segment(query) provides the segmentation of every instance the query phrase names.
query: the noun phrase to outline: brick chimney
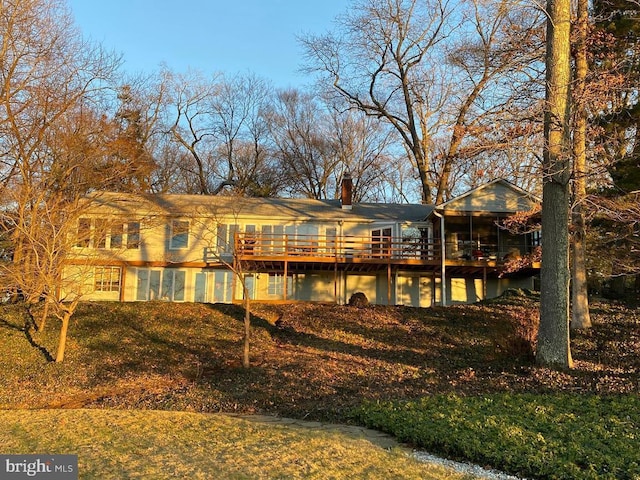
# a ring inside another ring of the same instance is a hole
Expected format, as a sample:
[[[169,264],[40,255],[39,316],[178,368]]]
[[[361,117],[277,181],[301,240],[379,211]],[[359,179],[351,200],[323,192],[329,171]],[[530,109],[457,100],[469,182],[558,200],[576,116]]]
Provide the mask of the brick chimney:
[[[342,184],[341,195],[341,199],[342,209],[348,210],[352,210],[352,190],[353,186],[352,179],[350,174],[347,170],[343,175]]]

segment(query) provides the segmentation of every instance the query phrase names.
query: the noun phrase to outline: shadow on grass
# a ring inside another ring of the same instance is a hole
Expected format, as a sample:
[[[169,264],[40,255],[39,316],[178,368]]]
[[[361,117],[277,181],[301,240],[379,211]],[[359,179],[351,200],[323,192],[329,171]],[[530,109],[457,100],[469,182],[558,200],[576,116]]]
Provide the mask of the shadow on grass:
[[[47,405],[46,387],[61,393],[62,401],[78,395],[78,404],[124,408],[177,409],[200,411],[255,412],[329,420],[341,418],[342,412],[364,399],[410,398],[454,391],[465,395],[499,391],[638,391],[637,360],[623,352],[638,352],[638,323],[622,316],[595,327],[589,342],[582,342],[575,352],[578,360],[600,357],[603,366],[569,372],[553,372],[508,354],[493,343],[504,323],[505,307],[498,306],[489,311],[475,307],[441,310],[419,309],[374,309],[363,311],[335,306],[307,305],[252,305],[251,369],[241,367],[244,312],[242,305],[216,304],[175,304],[150,302],[133,304],[107,303],[81,305],[70,333],[71,343],[66,361],[37,371],[31,376],[12,374],[10,368],[27,344],[19,336],[21,345],[8,347],[3,364],[8,383],[35,394],[45,392],[33,402]],[[0,327],[20,332],[22,317],[7,315]],[[608,353],[598,350],[615,347],[620,369],[605,367]],[[619,332],[606,327],[622,321],[631,324]]]
[[[124,377],[161,375],[185,382],[200,380],[203,371],[219,371],[240,362],[242,350],[242,329],[240,325],[243,321],[244,311],[241,307],[233,305],[198,305],[194,307],[192,319],[188,314],[180,315],[178,304],[158,304],[156,311],[149,307],[149,315],[144,315],[145,305],[139,306],[140,312],[127,306],[114,305],[115,315],[105,318],[99,315],[99,307],[92,307],[87,317],[78,324],[82,332],[77,332],[92,357],[99,358],[101,362],[92,362],[92,372],[89,386],[95,387]],[[268,321],[252,314],[252,325],[257,329],[267,330],[274,327]],[[211,310],[213,315],[206,314],[206,310]],[[184,304],[184,308],[190,308],[189,304]]]
[[[36,349],[40,351],[44,358],[49,362],[54,362],[55,360],[51,353],[47,349],[47,348],[35,341],[35,340],[31,334],[31,329],[26,327],[24,332],[28,342]]]
[[[5,328],[19,332],[22,332],[30,345],[35,349],[40,352],[47,362],[54,362],[54,358],[46,347],[37,342],[31,333],[36,330],[36,323],[29,308],[25,308],[25,313],[27,318],[22,326],[18,324],[10,322],[10,321],[4,318],[0,318],[0,327]]]
[[[234,319],[241,323],[244,323],[245,310],[243,305],[218,303],[213,303],[211,304],[206,304],[211,310]],[[271,334],[277,331],[277,327],[264,318],[251,312],[250,317],[251,326],[261,328]]]

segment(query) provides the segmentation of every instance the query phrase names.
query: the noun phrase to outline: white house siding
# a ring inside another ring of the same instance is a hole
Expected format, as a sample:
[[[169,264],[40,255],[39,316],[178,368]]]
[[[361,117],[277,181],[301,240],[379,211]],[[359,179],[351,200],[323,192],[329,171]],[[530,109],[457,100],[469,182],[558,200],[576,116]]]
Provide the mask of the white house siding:
[[[149,268],[117,267],[123,269],[122,300],[127,301],[139,301],[158,300],[183,302],[232,303],[233,272],[224,269],[178,268],[153,267]],[[335,284],[333,272],[290,275],[287,285],[286,300],[297,301],[331,302],[346,303],[355,292],[363,292],[372,304],[388,305],[387,278],[386,273],[365,275],[361,274],[339,275]],[[509,288],[521,288],[534,289],[533,278],[489,278],[485,287],[483,278],[447,278],[447,304],[473,303],[486,298],[497,297]],[[391,304],[419,307],[428,307],[441,301],[441,279],[417,274],[400,273],[392,277],[391,291]],[[67,277],[81,278],[83,286],[79,291],[77,285],[61,293],[68,296],[74,292],[82,291],[84,299],[95,301],[118,301],[121,297],[121,291],[95,291],[94,267],[67,267]],[[284,291],[274,292],[269,289],[269,273],[247,273],[251,297],[256,300],[271,301],[284,300]],[[242,285],[236,281],[235,300],[243,298]]]
[[[449,304],[460,303],[473,303],[482,300],[484,297],[484,284],[483,279],[465,278],[450,278],[448,284],[449,282],[448,294]]]
[[[361,292],[366,295],[370,302],[375,303],[383,303],[378,301],[377,292],[377,279],[376,275],[348,275],[346,278],[344,296],[346,303],[354,293]]]
[[[442,205],[446,211],[463,211],[470,212],[474,211],[495,212],[508,212],[525,211],[531,209],[535,203],[532,197],[521,192],[505,182],[498,181],[479,188],[446,203]]]
[[[433,291],[432,279],[430,277],[415,275],[397,275],[395,294],[396,292],[395,304],[416,307],[428,307],[432,305]]]
[[[234,231],[282,235],[313,235],[318,237],[319,253],[326,247],[332,249],[334,236],[350,236],[371,239],[372,232],[390,229],[393,237],[413,238],[426,229],[431,239],[432,229],[429,214],[433,207],[414,205],[401,206],[365,204],[354,205],[353,211],[343,211],[337,203],[289,199],[285,200],[235,199],[230,203],[223,198],[206,198],[202,196],[153,196],[149,201],[114,193],[110,204],[108,195],[104,196],[105,203],[88,216],[97,219],[114,218],[114,224],[126,225],[119,233],[127,236],[130,224],[140,222],[138,248],[131,247],[121,240],[122,248],[113,249],[110,236],[103,245],[77,249],[77,261],[86,255],[106,265],[156,265],[147,267],[122,266],[121,285],[96,290],[95,269],[83,267],[83,272],[69,270],[69,276],[79,278],[85,288],[84,299],[142,301],[158,298],[173,301],[231,302],[243,298],[240,282],[234,282],[233,273],[221,267],[218,255],[226,251],[225,261],[233,261],[230,253]],[[387,271],[369,274],[340,271],[337,276],[331,271],[290,275],[289,279],[285,279],[287,300],[347,303],[353,293],[363,292],[373,304],[389,303],[425,307],[440,303],[441,280],[426,272],[394,272],[389,289]],[[444,212],[502,212],[528,209],[532,203],[531,197],[498,180],[442,205]],[[533,279],[489,279],[486,286],[481,279],[447,278],[447,304],[472,302],[499,295],[508,288],[532,288]],[[258,300],[277,301],[286,298],[282,289],[274,289],[268,272],[252,272],[248,278],[252,297]],[[176,240],[172,226],[173,219],[179,222],[189,221],[188,242]],[[210,202],[220,202],[207,210],[210,214],[195,218],[196,207],[208,207]],[[216,241],[222,225],[227,238],[220,245]],[[217,208],[228,213],[214,215]],[[283,244],[284,239],[273,242]]]
[[[302,301],[333,302],[336,300],[335,290],[338,286],[334,284],[334,277],[333,273],[318,273],[314,274],[304,274],[296,275],[293,282],[294,288],[292,299]]]
[[[508,289],[534,289],[534,277],[527,277],[525,278],[509,278],[491,279],[487,285],[487,298],[493,298],[501,295]]]
[[[486,285],[486,298],[485,294],[484,280],[476,278],[447,278],[447,305],[456,304],[473,303],[488,298],[494,298],[500,296],[505,290],[514,288],[529,289],[534,289],[533,278],[488,278]],[[438,302],[441,294],[438,281],[438,285],[436,295]]]

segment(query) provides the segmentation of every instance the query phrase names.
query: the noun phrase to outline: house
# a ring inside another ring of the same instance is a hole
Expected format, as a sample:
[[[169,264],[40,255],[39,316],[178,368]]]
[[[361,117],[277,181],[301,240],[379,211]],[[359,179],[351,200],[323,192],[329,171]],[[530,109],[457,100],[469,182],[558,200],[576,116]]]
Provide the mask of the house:
[[[92,205],[78,222],[77,240],[67,267],[67,276],[80,278],[86,289],[85,298],[93,300],[134,301],[163,300],[181,302],[236,302],[243,298],[243,282],[249,297],[261,301],[306,301],[346,303],[354,292],[363,292],[371,303],[419,306],[472,302],[500,295],[507,288],[532,288],[535,266],[524,275],[500,276],[507,256],[528,254],[540,241],[539,233],[514,235],[500,229],[496,222],[517,211],[530,210],[538,200],[505,180],[497,180],[470,191],[441,205],[358,203],[351,202],[351,179],[347,177],[343,183],[341,200],[243,198],[194,195],[138,195],[115,193],[101,193],[92,198]]]

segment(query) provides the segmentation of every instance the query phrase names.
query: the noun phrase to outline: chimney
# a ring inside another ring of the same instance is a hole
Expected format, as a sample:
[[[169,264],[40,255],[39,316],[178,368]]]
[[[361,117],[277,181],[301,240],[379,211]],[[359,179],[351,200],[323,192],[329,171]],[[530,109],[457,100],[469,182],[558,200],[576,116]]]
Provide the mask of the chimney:
[[[353,185],[352,180],[350,173],[346,171],[343,176],[342,182],[341,199],[342,209],[348,210],[352,210],[352,189]]]

